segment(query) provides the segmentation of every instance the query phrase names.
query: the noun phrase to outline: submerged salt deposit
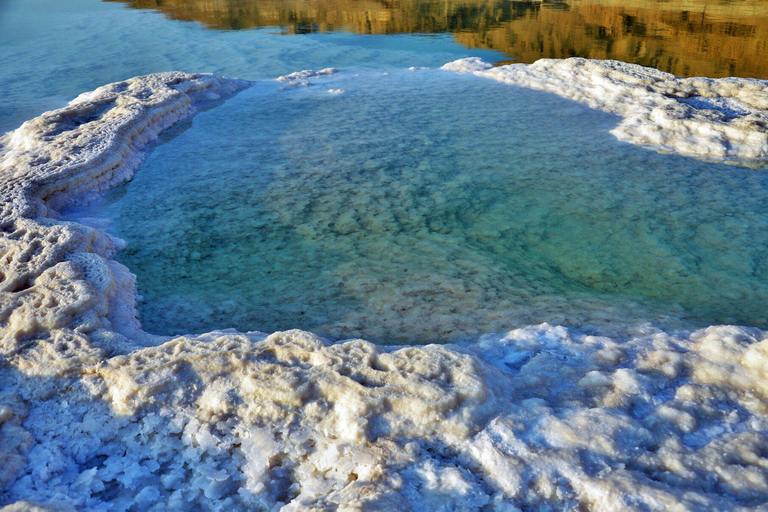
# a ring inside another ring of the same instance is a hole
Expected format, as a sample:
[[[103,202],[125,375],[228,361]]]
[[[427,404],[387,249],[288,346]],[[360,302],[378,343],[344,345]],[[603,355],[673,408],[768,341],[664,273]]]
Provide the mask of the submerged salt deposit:
[[[601,61],[578,58],[562,60],[542,59],[530,65],[517,64],[495,67],[479,58],[467,58],[448,63],[441,69],[461,73],[469,73],[511,84],[552,92],[566,98],[585,103],[591,107],[621,116],[623,120],[613,132],[618,139],[658,150],[746,165],[763,166],[768,159],[768,81],[738,78],[711,79],[707,78],[682,78],[654,69],[616,61]]]
[[[79,97],[70,106],[34,119],[0,140],[2,275],[0,302],[0,462],[0,504],[101,510],[278,509],[514,510],[525,509],[664,510],[735,509],[760,506],[768,501],[768,342],[765,332],[747,327],[716,326],[694,332],[667,333],[650,327],[619,337],[587,335],[543,323],[459,346],[381,347],[358,339],[332,345],[307,332],[245,333],[221,331],[169,339],[144,334],[135,318],[133,276],[112,258],[122,245],[99,228],[58,220],[57,209],[107,189],[134,173],[148,144],[172,124],[250,85],[209,75],[166,73],[111,84]]]

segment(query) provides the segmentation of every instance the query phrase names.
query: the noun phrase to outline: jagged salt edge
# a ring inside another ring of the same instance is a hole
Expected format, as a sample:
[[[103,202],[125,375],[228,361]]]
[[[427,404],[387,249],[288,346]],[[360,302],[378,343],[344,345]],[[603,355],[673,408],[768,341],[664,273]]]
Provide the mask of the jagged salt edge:
[[[594,109],[619,116],[623,119],[611,133],[620,140],[659,151],[753,167],[761,167],[768,163],[768,81],[739,78],[681,78],[655,69],[618,61],[577,58],[560,59],[541,59],[532,64],[512,64],[496,67],[475,56],[445,64],[441,69],[462,74],[472,74],[505,83],[548,92],[585,104]],[[717,102],[697,107],[682,100],[699,98],[731,101],[735,108],[725,111],[717,107]]]
[[[0,291],[11,292],[27,288],[40,276],[65,261],[74,263],[94,288],[103,294],[109,310],[104,318],[121,319],[118,326],[104,320],[105,326],[130,333],[140,333],[135,311],[135,278],[118,263],[110,260],[123,243],[111,237],[103,230],[59,220],[56,209],[96,197],[118,184],[131,178],[142,162],[147,148],[162,132],[178,122],[193,116],[200,107],[220,101],[251,85],[248,81],[219,77],[215,75],[168,72],[139,77],[106,85],[77,97],[66,107],[45,113],[0,138],[0,221],[5,257],[0,279]],[[19,295],[1,295],[0,306],[11,311],[19,308]],[[103,261],[101,273],[93,270],[96,261]],[[110,271],[120,278],[109,278]],[[117,281],[121,286],[106,286]]]
[[[228,381],[215,380],[231,367],[222,354],[271,363],[275,357],[307,374],[305,378],[338,394],[325,414],[329,436],[317,438],[318,450],[303,453],[302,426],[285,434],[298,439],[280,441],[306,469],[326,467],[344,477],[336,484],[322,476],[304,474],[307,484],[291,505],[294,509],[366,498],[396,508],[404,506],[465,508],[502,507],[516,500],[526,501],[526,488],[547,481],[562,503],[588,503],[601,510],[622,510],[628,493],[635,502],[656,507],[686,502],[689,507],[708,498],[706,487],[684,486],[678,494],[670,484],[656,484],[623,469],[623,451],[615,461],[621,464],[610,475],[594,478],[578,464],[578,452],[601,450],[602,436],[620,435],[625,428],[639,428],[619,401],[588,410],[565,403],[556,405],[538,398],[538,391],[560,393],[564,380],[575,379],[570,385],[597,390],[613,385],[620,400],[645,391],[642,384],[657,371],[675,381],[688,363],[695,373],[684,397],[706,396],[707,385],[728,393],[753,415],[752,429],[765,430],[757,424],[768,389],[759,372],[768,352],[764,332],[732,327],[707,329],[683,338],[652,331],[623,342],[606,338],[574,336],[565,328],[544,325],[519,330],[466,347],[407,347],[392,353],[360,340],[332,346],[305,332],[274,333],[270,336],[215,332],[192,338],[181,337],[160,345],[108,358],[109,322],[96,329],[102,310],[76,322],[47,328],[77,340],[78,333],[87,334],[101,352],[75,362],[75,370],[100,377],[95,390],[114,411],[131,416],[154,402],[177,408],[168,423],[154,415],[136,417],[137,425],[108,435],[146,435],[144,429],[156,429],[162,447],[181,431],[189,443],[182,453],[198,458],[202,476],[220,471],[210,457],[242,438],[247,463],[245,489],[269,496],[267,458],[279,453],[273,431],[237,425],[234,437],[217,438],[194,417],[194,411],[213,415],[233,410],[232,392],[244,392],[263,381],[273,394],[259,399],[279,403],[303,400],[301,388],[289,397],[280,373],[231,374]],[[66,279],[84,279],[98,297],[119,287],[115,262],[103,263],[117,249],[97,231],[43,217],[56,214],[45,205],[63,204],[83,194],[99,193],[130,175],[140,162],[142,148],[164,129],[194,112],[194,96],[214,100],[228,83],[209,75],[153,75],[101,88],[78,98],[69,108],[44,115],[0,142],[2,159],[3,235],[14,241],[28,234],[29,227],[59,229],[53,235],[74,231],[77,237],[51,245],[60,249],[47,262],[25,261],[26,266],[40,266],[28,276],[33,289],[57,281],[46,273],[63,265]],[[46,156],[39,148],[58,141],[43,128],[85,113],[109,96],[119,109],[111,132],[107,123],[102,152],[118,151],[117,158],[101,153],[80,159],[68,152],[67,143],[80,144],[83,133],[59,141],[64,145]],[[423,429],[424,450],[412,443],[392,451],[394,444],[370,445],[368,417],[377,413],[395,438]],[[182,396],[167,394],[195,373],[173,371],[175,361],[198,368],[197,376],[213,382],[204,384],[201,399],[188,410]],[[50,496],[91,496],[103,478],[96,468],[83,471],[69,489],[52,488]],[[63,401],[58,410],[63,420],[61,432],[46,423],[45,432],[68,440],[68,429],[89,412]],[[683,430],[695,428],[696,420],[676,403],[651,416]],[[0,392],[2,426],[19,430],[23,407]],[[167,92],[153,111],[142,111],[143,87]],[[405,456],[416,458],[399,481],[385,470]],[[128,497],[130,503],[153,504],[159,497],[146,489]],[[72,365],[50,368],[26,367],[30,375],[59,375]],[[0,301],[27,293],[14,281]],[[32,468],[32,485],[45,469],[46,458],[37,454],[42,466]],[[433,397],[428,387],[434,383],[447,386],[444,396]],[[428,451],[443,446],[453,458],[432,457]],[[394,397],[410,407],[396,411],[386,405]],[[409,427],[408,421],[419,420],[422,409],[433,421]],[[370,487],[347,485],[347,471]],[[0,327],[0,347],[25,340],[7,338]],[[725,508],[733,503],[714,495],[709,503]],[[167,88],[199,88],[179,96]],[[583,434],[575,440],[567,438],[570,427]],[[578,381],[580,368],[597,367]],[[711,369],[726,361],[726,375]],[[574,376],[560,375],[560,365],[567,366]],[[119,89],[134,85],[133,97]],[[381,475],[370,460],[385,465]],[[218,492],[215,480],[205,492]],[[532,469],[521,473],[515,468],[521,464]],[[395,391],[391,398],[375,391]],[[627,368],[621,366],[626,358],[634,362]],[[360,383],[346,377],[359,373]],[[103,277],[110,268],[116,279]],[[526,374],[521,368],[540,368]],[[297,361],[311,364],[306,371]]]
[[[174,124],[195,114],[198,106],[229,96],[250,85],[247,81],[220,77],[210,74],[192,74],[169,72],[149,75],[107,85],[79,96],[64,108],[45,113],[0,138],[0,195],[7,202],[12,195],[11,210],[18,216],[45,216],[46,209],[39,210],[43,201],[55,207],[60,207],[91,194],[99,194],[130,178],[142,162],[144,149],[165,130]],[[93,115],[95,119],[81,123],[90,125],[87,130],[79,130],[80,126],[59,126],[75,116]],[[72,137],[56,138],[70,132]],[[101,115],[110,117],[102,121]]]

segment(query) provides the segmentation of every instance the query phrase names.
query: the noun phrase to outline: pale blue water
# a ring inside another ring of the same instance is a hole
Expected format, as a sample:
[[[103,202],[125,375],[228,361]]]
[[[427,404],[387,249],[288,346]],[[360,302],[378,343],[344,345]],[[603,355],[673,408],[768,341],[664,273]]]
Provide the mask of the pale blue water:
[[[24,121],[51,109],[61,107],[80,93],[105,84],[144,74],[162,71],[212,72],[247,79],[272,78],[298,70],[312,68],[363,66],[438,66],[455,59],[476,55],[491,61],[505,58],[496,52],[468,49],[452,41],[450,35],[431,35],[361,36],[347,33],[309,34],[298,36],[279,35],[276,30],[214,31],[206,29],[199,23],[172,21],[159,12],[128,9],[123,3],[107,3],[96,0],[0,0],[0,133],[14,129]]]
[[[767,326],[768,282],[768,173],[656,153],[619,142],[608,133],[617,119],[551,95],[441,71],[371,70],[352,69],[308,87],[279,92],[280,83],[264,83],[199,116],[156,148],[135,178],[82,215],[112,218],[111,231],[129,242],[118,258],[139,276],[141,321],[149,332],[174,334],[230,327],[268,331],[299,326],[337,339],[358,336],[381,341],[446,341],[545,321],[601,332],[619,332],[628,325],[648,321],[660,326],[687,327],[723,322]],[[338,87],[348,92],[338,96],[327,91]]]

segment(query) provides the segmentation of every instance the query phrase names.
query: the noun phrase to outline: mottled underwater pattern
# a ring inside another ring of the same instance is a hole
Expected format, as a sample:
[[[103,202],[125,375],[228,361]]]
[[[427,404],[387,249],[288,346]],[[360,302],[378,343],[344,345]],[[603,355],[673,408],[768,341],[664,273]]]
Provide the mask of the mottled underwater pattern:
[[[453,62],[446,68],[494,80],[428,69],[470,53],[445,37],[359,37],[341,33],[281,38],[269,30],[221,32],[95,1],[12,0],[0,4],[0,129],[20,127],[0,140],[0,505],[16,510],[345,510],[747,510],[768,503],[768,333],[753,326],[765,326],[765,171],[658,154],[617,140],[747,164],[768,159],[768,83],[743,80],[681,80],[650,68],[580,59],[495,68],[476,59]],[[358,336],[413,345],[396,347],[359,340],[332,343],[306,331],[244,332],[218,330],[194,336],[155,336],[141,330],[136,318],[136,278],[138,273],[143,327],[159,333],[225,327],[272,329],[300,326],[339,337]],[[344,67],[337,74],[301,72],[275,84],[177,72],[126,78],[174,68],[264,79],[303,68]],[[543,89],[614,114],[602,114],[578,104],[493,80]],[[87,210],[72,210],[132,177],[136,178]],[[542,21],[560,23],[563,3],[544,5]],[[103,83],[118,81],[80,96],[65,108],[31,118]],[[650,20],[677,18],[678,3]],[[591,20],[618,9],[586,9]],[[751,326],[716,325],[692,331],[693,327],[723,321]],[[420,346],[424,341],[462,340],[468,342]],[[84,223],[62,220],[64,208]],[[736,35],[745,27],[718,24]],[[713,25],[685,25],[695,33]]]
[[[542,322],[613,333],[646,322],[675,328],[725,323],[766,325],[768,220],[768,177],[762,169],[746,169],[657,153],[619,142],[609,133],[617,119],[551,95],[436,70],[392,71],[387,73],[346,71],[306,88],[285,88],[280,84],[262,84],[205,113],[157,147],[133,181],[113,191],[101,205],[81,214],[112,218],[111,232],[129,242],[118,258],[138,275],[141,322],[153,334],[180,334],[227,327],[267,331],[299,326],[335,338],[361,337],[384,342],[445,342]]]

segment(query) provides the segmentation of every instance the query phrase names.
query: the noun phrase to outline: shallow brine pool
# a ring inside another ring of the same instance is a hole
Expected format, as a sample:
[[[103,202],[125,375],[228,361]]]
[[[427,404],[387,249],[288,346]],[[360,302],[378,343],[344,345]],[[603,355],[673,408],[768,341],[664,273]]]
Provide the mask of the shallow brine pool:
[[[760,0],[723,3],[718,0],[448,1],[284,0],[0,0],[0,132],[23,126],[0,141],[0,507],[94,510],[725,510],[764,506],[768,496],[768,331],[768,263],[768,173],[659,153],[620,141],[751,164],[768,158],[766,83],[743,80],[687,80],[611,61],[569,60],[499,68],[485,62],[532,62],[542,57],[612,58],[685,75],[767,77],[768,14]],[[252,82],[202,75],[139,75],[172,70],[215,73]],[[273,79],[298,70],[332,67],[341,70]],[[138,313],[130,271],[137,275]],[[126,241],[120,248],[100,228]],[[134,176],[99,199],[105,189]]]
[[[176,129],[159,144],[132,181],[112,191],[103,201],[74,216],[109,218],[111,232],[128,243],[117,259],[138,275],[140,319],[145,330],[159,334],[180,334],[232,327],[242,331],[302,328],[336,339],[355,337],[392,343],[453,341],[545,321],[593,332],[620,333],[648,322],[664,328],[688,328],[720,323],[767,326],[768,176],[765,172],[658,153],[617,141],[610,133],[617,119],[552,95],[438,70],[391,70],[387,71],[351,70],[311,79],[308,88],[274,81],[261,83]]]

